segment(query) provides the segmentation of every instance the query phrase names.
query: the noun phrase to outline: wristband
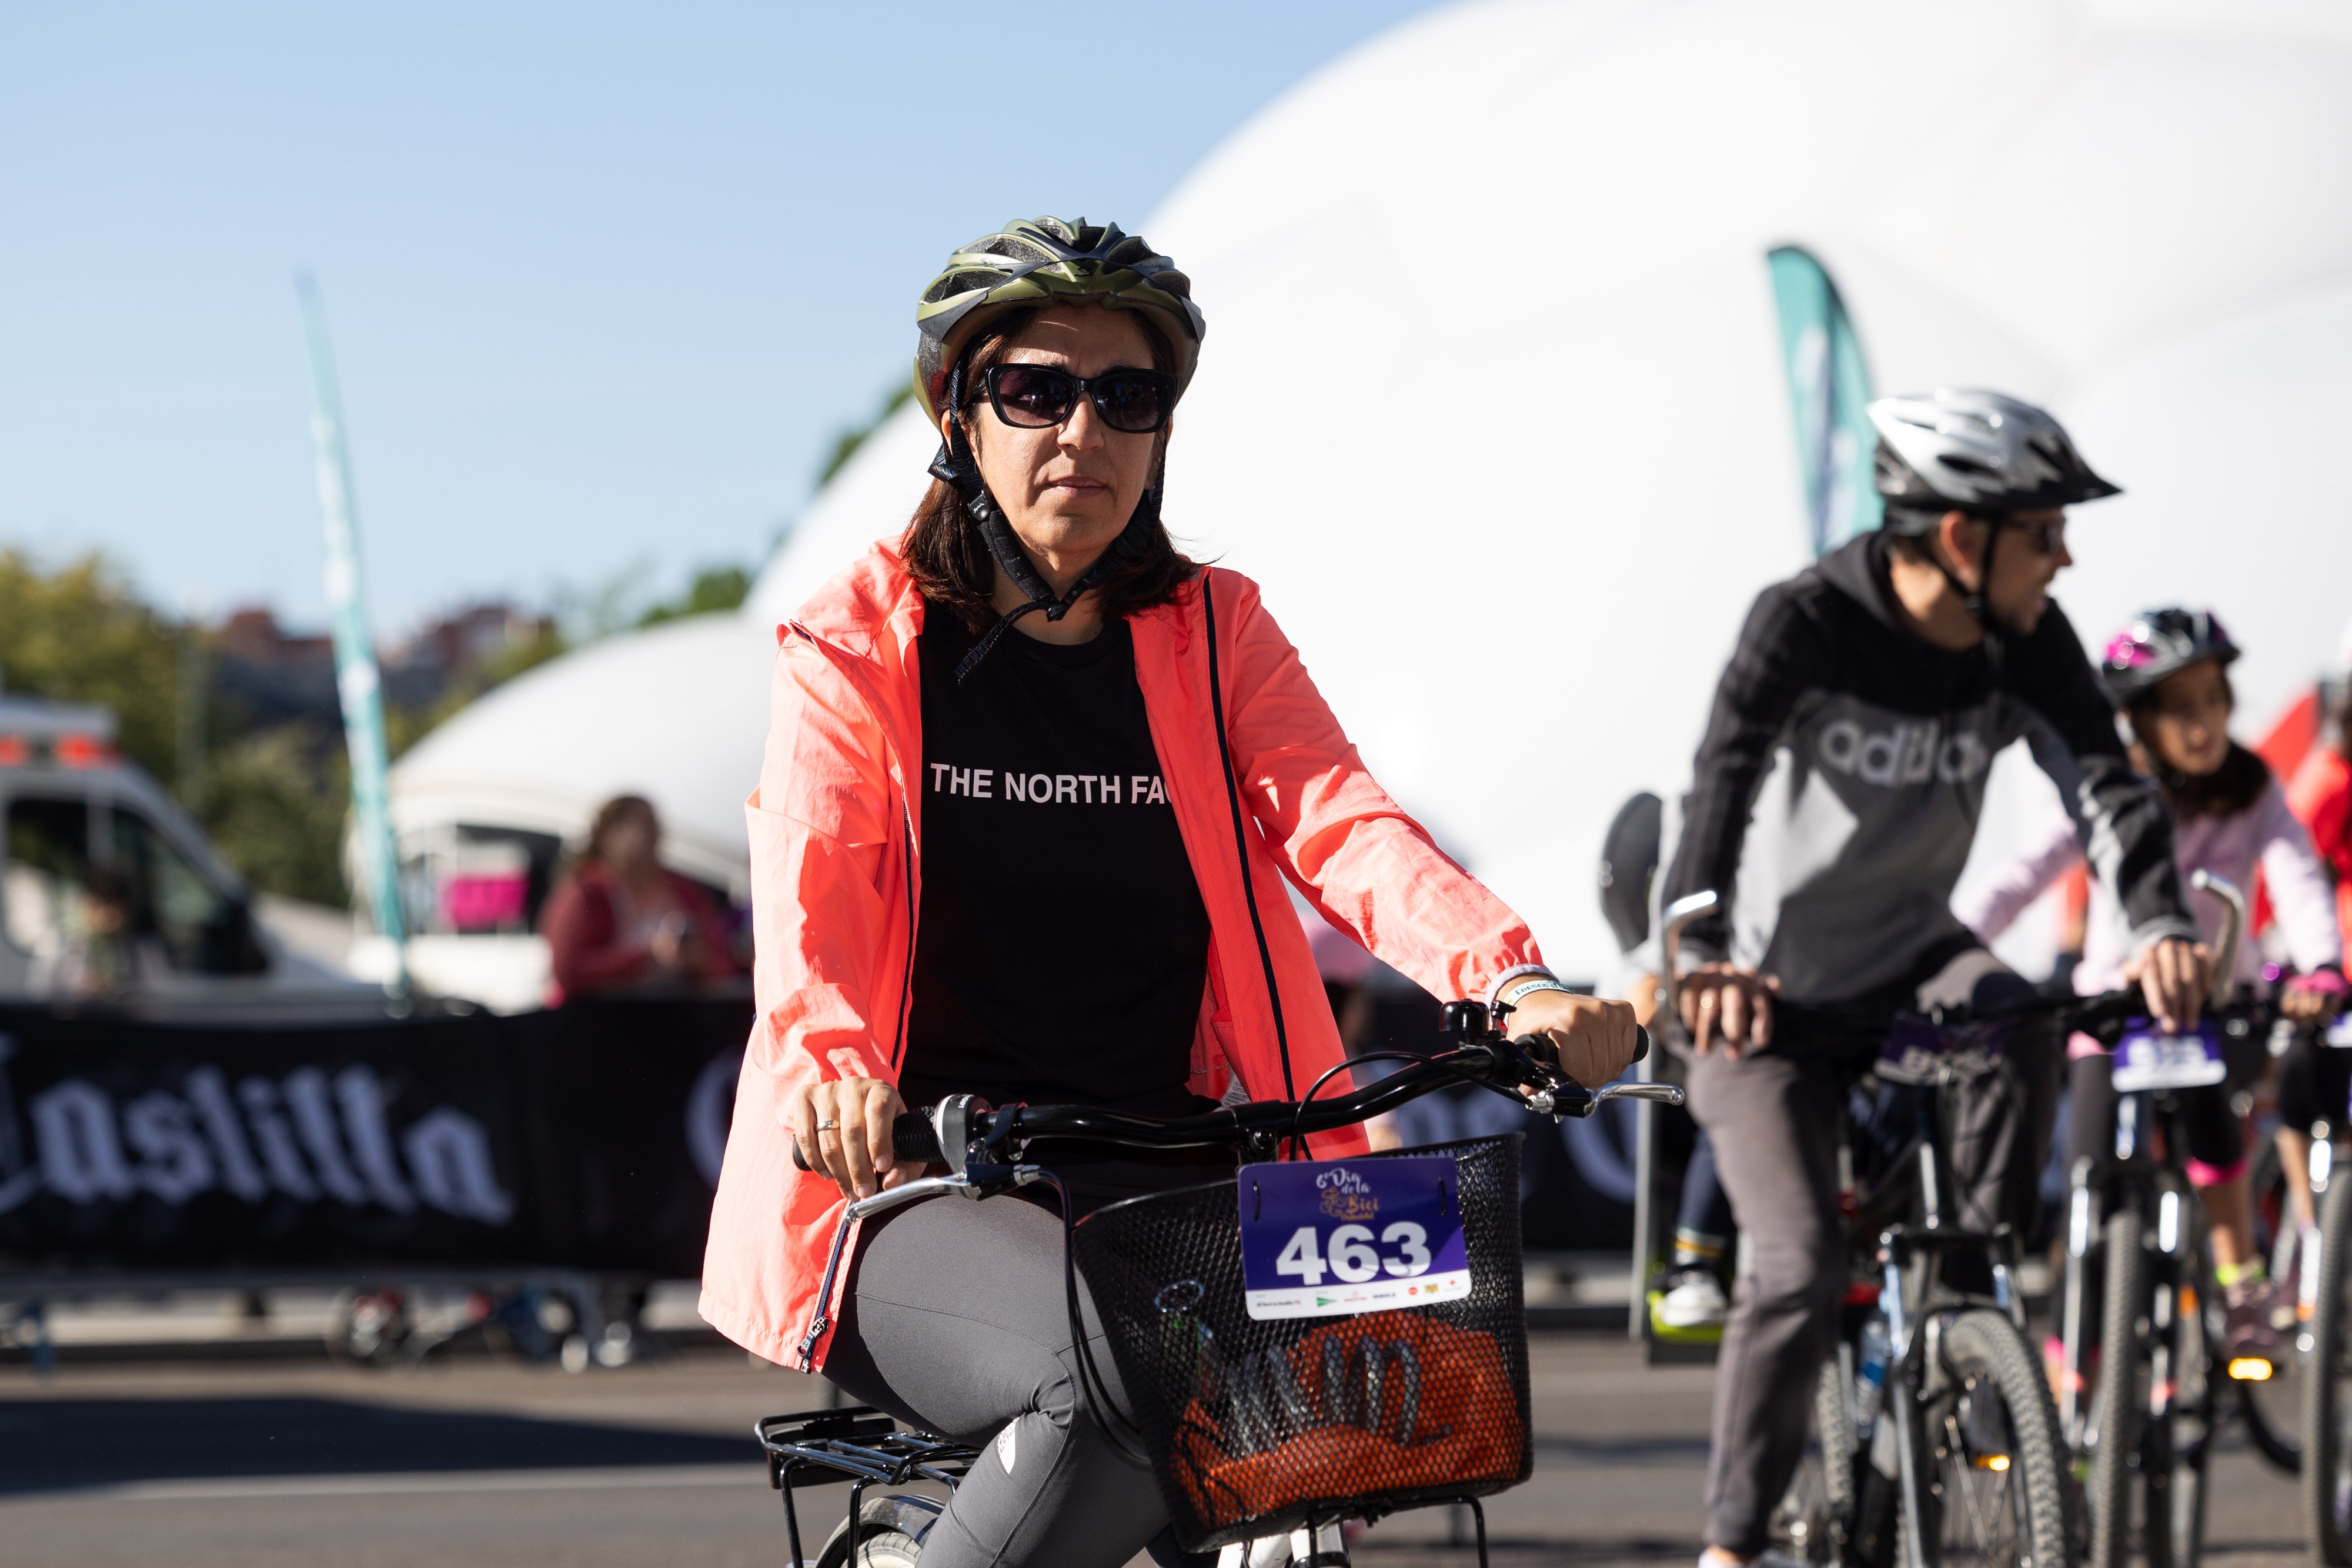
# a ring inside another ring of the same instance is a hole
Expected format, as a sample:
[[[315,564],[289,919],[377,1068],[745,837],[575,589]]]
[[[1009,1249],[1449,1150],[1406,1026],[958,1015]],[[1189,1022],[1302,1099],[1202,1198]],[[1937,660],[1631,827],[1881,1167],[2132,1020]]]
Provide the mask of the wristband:
[[[1507,993],[1498,998],[1498,1006],[1514,1009],[1524,997],[1544,991],[1555,991],[1575,995],[1570,987],[1550,977],[1538,977],[1521,981],[1510,987]]]

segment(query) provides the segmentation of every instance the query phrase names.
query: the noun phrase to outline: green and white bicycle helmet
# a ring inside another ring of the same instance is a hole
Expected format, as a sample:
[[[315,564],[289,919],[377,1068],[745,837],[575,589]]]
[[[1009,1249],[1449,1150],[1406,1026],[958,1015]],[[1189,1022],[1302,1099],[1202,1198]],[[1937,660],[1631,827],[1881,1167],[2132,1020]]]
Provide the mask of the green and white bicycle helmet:
[[[1179,399],[1191,380],[1205,329],[1202,314],[1191,298],[1190,280],[1169,257],[1155,252],[1141,236],[1125,235],[1118,226],[1043,216],[1016,221],[960,247],[920,296],[916,318],[919,334],[914,390],[935,421],[957,356],[986,320],[1008,308],[1087,303],[1151,311],[1177,355],[1175,372]]]

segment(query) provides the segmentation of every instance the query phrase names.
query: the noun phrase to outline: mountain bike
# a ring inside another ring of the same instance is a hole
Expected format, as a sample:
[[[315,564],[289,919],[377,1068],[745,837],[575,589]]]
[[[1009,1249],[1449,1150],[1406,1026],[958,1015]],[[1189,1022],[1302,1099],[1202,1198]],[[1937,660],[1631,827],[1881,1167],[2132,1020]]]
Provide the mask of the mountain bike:
[[[2063,1446],[2050,1391],[2024,1331],[2023,1303],[2015,1287],[2017,1239],[2005,1224],[1985,1232],[1959,1228],[1948,1197],[1954,1191],[1945,1092],[1998,1069],[2008,1035],[2032,1016],[2031,1009],[1973,1018],[1963,1009],[1917,1012],[1775,1000],[1773,1052],[1819,1063],[1888,1113],[1866,1139],[1847,1117],[1839,1162],[1853,1270],[1840,1319],[1838,1344],[1816,1381],[1812,1437],[1771,1524],[1778,1547],[1801,1560],[1861,1568],[1937,1568],[1945,1563],[2059,1565],[2068,1561],[2076,1532]],[[1665,910],[1666,974],[1672,975],[1681,925],[1716,907],[1716,894],[1702,892]],[[1667,983],[1658,1016],[1676,1018]]]
[[[2302,1504],[2309,1538],[2317,1561],[2333,1568],[2352,1566],[2352,1180],[2336,1175],[2334,1167],[2347,1162],[2347,1126],[2352,1126],[2352,1106],[2342,1120],[2314,1124],[2310,1154],[2310,1183],[2318,1211],[2317,1260],[2304,1260],[2298,1312],[2301,1319],[2297,1347],[2302,1356]],[[2352,1049],[2352,1014],[2326,1027],[2321,1049]]]
[[[1331,1070],[1298,1102],[1258,1102],[1169,1120],[1092,1107],[1020,1104],[993,1109],[965,1095],[899,1117],[892,1143],[899,1161],[950,1168],[849,1204],[817,1299],[829,1302],[850,1222],[928,1198],[990,1199],[1055,1177],[1023,1156],[1033,1139],[1080,1141],[1142,1149],[1234,1147],[1249,1161],[1234,1178],[1116,1203],[1067,1225],[1068,1301],[1075,1322],[1082,1274],[1132,1409],[1118,1411],[1078,1333],[1080,1383],[1099,1424],[1148,1456],[1185,1553],[1216,1552],[1221,1568],[1346,1568],[1341,1523],[1418,1507],[1465,1504],[1475,1519],[1478,1562],[1487,1562],[1482,1498],[1526,1480],[1533,1464],[1518,1225],[1517,1134],[1336,1162],[1274,1161],[1286,1144],[1303,1156],[1307,1135],[1356,1124],[1451,1083],[1474,1082],[1558,1120],[1622,1096],[1679,1105],[1683,1092],[1668,1085],[1614,1083],[1589,1092],[1561,1071],[1542,1040],[1508,1038],[1497,1020],[1508,1010],[1462,1000],[1444,1009],[1452,1048],[1433,1056],[1373,1052]],[[814,1560],[815,1568],[909,1568],[944,1503],[904,1488],[922,1482],[953,1490],[980,1448],[902,1426],[887,1414],[863,1406],[767,1416],[753,1427],[783,1503],[793,1563],[805,1563],[794,1492],[812,1484],[850,1483],[848,1513]],[[1281,1188],[1334,1171],[1336,1228],[1318,1219],[1288,1235],[1272,1291],[1257,1266],[1253,1225],[1287,1226]],[[1376,1055],[1407,1063],[1374,1084],[1318,1100],[1332,1075]],[[1383,1196],[1380,1167],[1397,1160],[1391,1191],[1410,1168],[1417,1184],[1408,1199]]]
[[[2226,1077],[2224,1039],[2245,1040],[2270,1022],[2266,1002],[2234,998],[2231,982],[2245,908],[2238,889],[2201,871],[2191,881],[2228,906],[2214,996],[2196,1032],[2175,1036],[2156,1031],[2136,990],[2084,999],[2060,1011],[2062,1022],[2110,1046],[2117,1103],[2112,1155],[2082,1158],[2071,1174],[2065,1278],[2060,1314],[2060,1419],[2074,1452],[2085,1459],[2090,1568],[2123,1568],[2132,1542],[2135,1481],[2142,1499],[2140,1533],[2149,1568],[2195,1568],[2204,1547],[2207,1467],[2227,1414],[2224,1389],[2261,1448],[2274,1460],[2292,1442],[2279,1396],[2295,1378],[2294,1358],[2242,1357],[2217,1365],[2222,1301],[2204,1257],[2200,1205],[2186,1170],[2185,1092],[2221,1085]],[[2095,1294],[2101,1359],[2095,1394],[2085,1407]]]

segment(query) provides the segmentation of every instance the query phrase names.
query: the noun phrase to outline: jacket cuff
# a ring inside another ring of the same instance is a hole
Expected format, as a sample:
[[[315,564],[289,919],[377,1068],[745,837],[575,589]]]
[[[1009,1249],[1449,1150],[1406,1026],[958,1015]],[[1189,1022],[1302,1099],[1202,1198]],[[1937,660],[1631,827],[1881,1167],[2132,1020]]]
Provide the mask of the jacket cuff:
[[[1728,946],[1722,946],[1702,939],[1696,939],[1686,931],[1679,944],[1676,958],[1676,976],[1685,975],[1705,965],[1727,962],[1729,957]]]
[[[2177,937],[2196,944],[2203,940],[2203,934],[2194,922],[2184,917],[2166,917],[2147,922],[2135,928],[2131,935],[2127,955],[2129,959],[2136,959],[2149,947],[2161,941]]]

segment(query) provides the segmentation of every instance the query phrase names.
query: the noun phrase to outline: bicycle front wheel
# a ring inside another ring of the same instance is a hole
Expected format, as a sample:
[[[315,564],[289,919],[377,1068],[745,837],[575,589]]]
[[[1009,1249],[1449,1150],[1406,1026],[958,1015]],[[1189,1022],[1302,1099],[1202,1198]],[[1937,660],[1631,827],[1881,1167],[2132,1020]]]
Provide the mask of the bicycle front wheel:
[[[1991,1568],[2064,1568],[2070,1560],[2069,1501],[2056,1411],[2039,1359],[2013,1322],[2000,1312],[1981,1309],[1960,1313],[1945,1330],[1941,1341],[1947,1382],[1927,1410],[1927,1457],[1935,1466],[1937,1527],[1927,1538],[1938,1543],[1941,1563]]]
[[[1842,1562],[1852,1531],[1856,1503],[1857,1437],[1843,1355],[1834,1353],[1823,1364],[1816,1383],[1812,1431],[1795,1476],[1769,1525],[1772,1547],[1796,1561],[1820,1565]]]
[[[2102,1244],[2105,1281],[2098,1389],[2095,1400],[2088,1499],[2090,1545],[2089,1568],[2125,1568],[2129,1551],[2133,1482],[2145,1409],[2141,1323],[2148,1296],[2148,1266],[2143,1245],[2143,1220],[2137,1210],[2126,1205],[2107,1217]]]
[[[2341,1567],[2352,1563],[2352,1301],[2347,1301],[2347,1246],[2352,1244],[2352,1179],[2332,1181],[2322,1203],[2317,1290],[2312,1320],[2302,1325],[2310,1342],[2301,1367],[2304,1397],[2302,1490],[2307,1532],[2322,1563]]]
[[[2189,1286],[2166,1288],[2172,1291],[2174,1318],[2169,1333],[2171,1395],[2166,1404],[2158,1454],[2144,1456],[2144,1460],[2159,1458],[2165,1468],[2161,1489],[2149,1478],[2148,1568],[2200,1568],[2205,1531],[2208,1469],[2218,1417],[2217,1394],[2204,1307],[2210,1292]],[[2168,1518],[2161,1555],[2154,1524],[2158,1515]],[[2159,1490],[2165,1506],[2157,1507]]]

